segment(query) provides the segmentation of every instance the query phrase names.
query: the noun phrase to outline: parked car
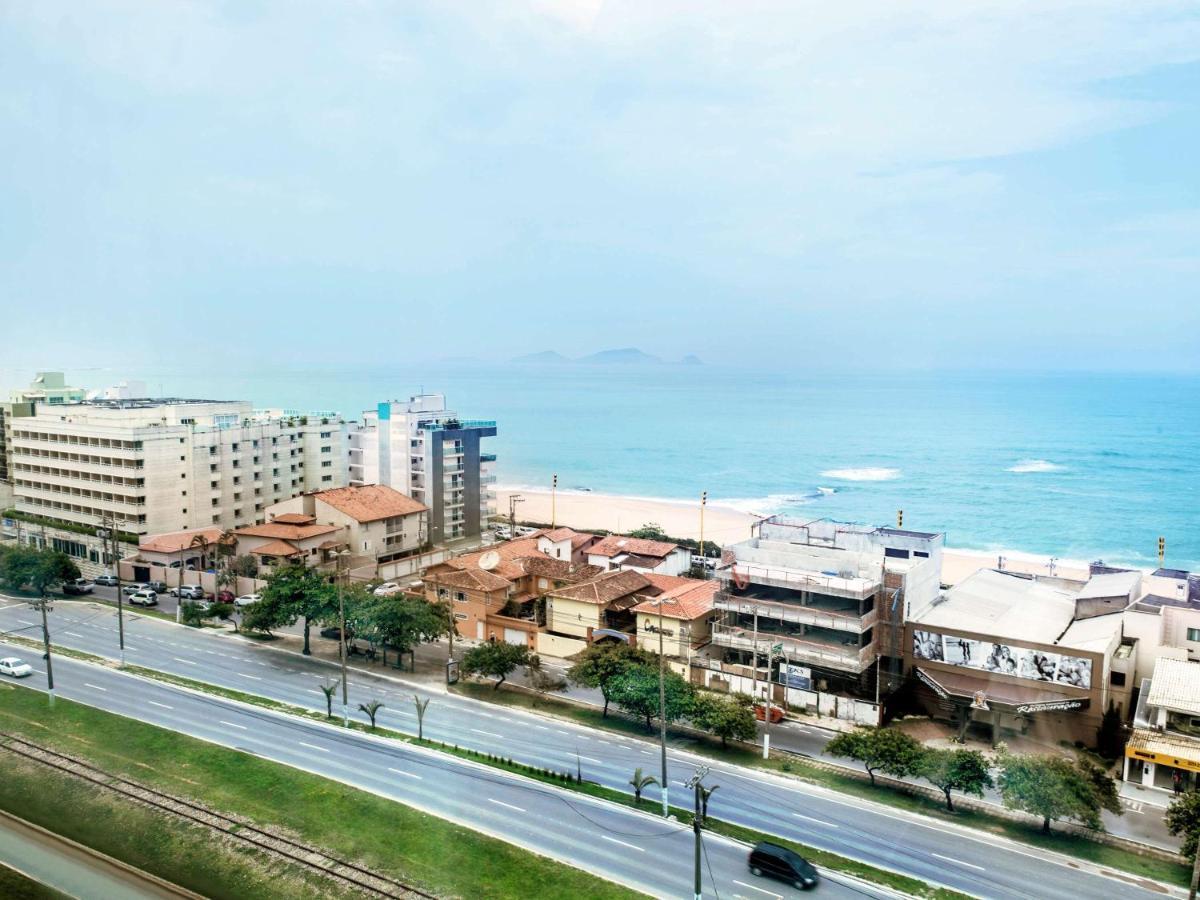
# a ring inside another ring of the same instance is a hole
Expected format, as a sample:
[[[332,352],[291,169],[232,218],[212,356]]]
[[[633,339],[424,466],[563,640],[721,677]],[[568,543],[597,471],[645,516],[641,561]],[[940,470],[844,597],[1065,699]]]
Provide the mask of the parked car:
[[[30,676],[33,672],[33,668],[17,657],[0,658],[0,674],[6,675],[17,678]]]
[[[171,589],[170,594],[183,600],[205,600],[205,593],[199,585],[183,585],[183,586]]]
[[[134,605],[153,606],[157,605],[157,592],[147,589],[142,589],[129,596],[128,601]]]
[[[149,587],[146,583],[130,582],[122,586],[122,593],[128,596],[143,590],[149,589]]]
[[[392,582],[386,582],[374,588],[373,595],[382,597],[389,596],[399,593],[403,590],[399,584]]]
[[[118,580],[115,575],[109,574],[102,574],[94,579],[94,585],[111,586],[115,586],[118,584]]]
[[[63,593],[70,595],[81,595],[93,593],[93,582],[84,578],[80,578],[64,582],[63,587]]]
[[[815,886],[818,878],[817,870],[806,860],[794,851],[766,841],[757,843],[749,855],[749,867],[752,874],[760,877],[765,875],[791,884],[800,889],[807,889]]]
[[[233,601],[236,606],[241,607],[249,606],[262,600],[261,594],[255,594],[257,593],[239,596]]]
[[[235,602],[235,596],[230,590],[223,589],[218,591],[215,597],[216,602],[223,603],[227,603],[231,604]]]
[[[147,588],[158,593],[164,593],[169,589],[165,582],[159,581],[150,581],[145,584]]]

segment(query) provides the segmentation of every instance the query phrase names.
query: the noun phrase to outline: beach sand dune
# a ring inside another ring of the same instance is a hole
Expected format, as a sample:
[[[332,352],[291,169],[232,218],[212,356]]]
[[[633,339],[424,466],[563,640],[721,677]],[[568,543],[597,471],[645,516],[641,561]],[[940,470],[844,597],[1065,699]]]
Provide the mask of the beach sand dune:
[[[516,508],[516,520],[566,525],[581,531],[592,529],[626,533],[650,523],[658,524],[669,535],[680,538],[700,539],[700,502],[642,498],[574,491],[559,491],[553,505],[550,491],[497,489],[497,510],[507,514],[509,495],[516,493],[522,497]],[[942,582],[953,585],[981,568],[995,567],[1002,555],[1007,570],[1029,574],[1050,574],[1048,557],[1014,551],[978,551],[947,548],[943,555]],[[723,545],[739,542],[751,536],[751,525],[762,517],[710,501],[704,512],[704,538]],[[1087,565],[1076,561],[1058,561],[1054,573],[1060,577],[1086,580]]]

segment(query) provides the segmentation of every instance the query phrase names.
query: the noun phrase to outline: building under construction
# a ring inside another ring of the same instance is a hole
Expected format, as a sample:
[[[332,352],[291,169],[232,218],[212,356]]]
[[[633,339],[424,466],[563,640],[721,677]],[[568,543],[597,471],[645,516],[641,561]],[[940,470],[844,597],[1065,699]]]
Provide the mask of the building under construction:
[[[869,699],[894,691],[902,680],[904,624],[908,610],[925,606],[939,594],[944,535],[820,520],[810,521],[771,517],[755,525],[752,539],[726,548],[719,572],[723,585],[715,596],[710,657],[726,673],[775,685],[774,697],[787,697],[786,688]]]

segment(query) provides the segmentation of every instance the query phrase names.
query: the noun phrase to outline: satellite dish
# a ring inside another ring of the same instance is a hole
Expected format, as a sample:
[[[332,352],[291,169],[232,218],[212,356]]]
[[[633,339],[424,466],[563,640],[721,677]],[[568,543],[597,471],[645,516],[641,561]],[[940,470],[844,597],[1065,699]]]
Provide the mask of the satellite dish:
[[[501,563],[501,557],[498,551],[492,550],[483,554],[480,558],[478,564],[481,569],[487,571],[492,571]]]

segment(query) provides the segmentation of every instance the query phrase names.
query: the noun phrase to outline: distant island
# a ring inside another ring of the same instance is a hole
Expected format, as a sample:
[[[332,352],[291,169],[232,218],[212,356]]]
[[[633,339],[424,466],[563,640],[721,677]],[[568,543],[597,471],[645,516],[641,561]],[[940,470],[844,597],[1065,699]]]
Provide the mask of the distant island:
[[[666,364],[703,365],[702,359],[693,354],[688,354],[677,363],[672,363],[657,356],[646,353],[638,348],[631,347],[604,350],[574,359],[568,357],[554,350],[546,350],[512,358],[512,363],[533,364],[557,364],[572,363],[594,365],[661,365]]]

